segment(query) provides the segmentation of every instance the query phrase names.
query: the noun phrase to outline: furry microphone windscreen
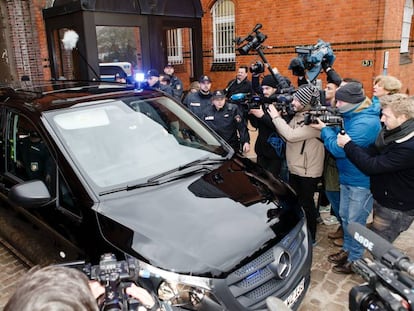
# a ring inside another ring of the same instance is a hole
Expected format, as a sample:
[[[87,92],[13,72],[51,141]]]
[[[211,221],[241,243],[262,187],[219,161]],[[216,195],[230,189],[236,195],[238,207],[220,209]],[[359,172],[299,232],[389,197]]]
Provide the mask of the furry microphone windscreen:
[[[72,50],[75,48],[79,38],[79,35],[73,30],[67,30],[64,34],[64,36],[62,40],[65,50]]]

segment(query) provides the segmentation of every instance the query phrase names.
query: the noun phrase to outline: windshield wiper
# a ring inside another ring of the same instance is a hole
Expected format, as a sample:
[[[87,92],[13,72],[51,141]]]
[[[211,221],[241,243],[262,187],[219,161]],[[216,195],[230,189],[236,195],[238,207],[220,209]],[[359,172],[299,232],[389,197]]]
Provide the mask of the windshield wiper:
[[[205,169],[206,165],[210,165],[219,163],[224,162],[227,158],[216,159],[212,159],[208,157],[205,157],[185,164],[152,177],[145,182],[132,185],[129,185],[104,191],[99,193],[100,196],[106,195],[122,191],[128,191],[141,188],[147,187],[156,186],[179,179],[187,177],[195,174],[200,171]],[[202,166],[196,169],[198,170],[193,170],[164,180],[159,180],[162,178],[171,174],[184,170],[188,168],[199,166],[200,165]]]
[[[169,175],[186,169],[192,167],[200,165],[208,165],[220,163],[226,160],[222,158],[218,159],[212,159],[207,156],[190,162],[172,169],[159,174],[152,177],[147,180],[147,182],[152,182],[161,178]]]

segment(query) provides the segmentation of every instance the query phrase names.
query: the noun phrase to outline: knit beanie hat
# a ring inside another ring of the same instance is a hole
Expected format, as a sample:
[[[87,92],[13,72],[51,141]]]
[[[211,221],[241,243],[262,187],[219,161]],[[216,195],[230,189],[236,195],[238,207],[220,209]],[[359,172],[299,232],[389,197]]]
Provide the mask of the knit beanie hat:
[[[363,89],[361,84],[357,82],[350,82],[342,86],[337,89],[335,95],[335,99],[338,100],[348,103],[353,104],[358,104],[364,101],[366,97]]]
[[[314,106],[320,103],[320,93],[318,88],[312,85],[304,85],[299,88],[293,95],[293,97],[297,99],[301,104],[301,105],[305,107],[309,107]],[[314,99],[311,98],[314,97]]]
[[[263,79],[261,83],[261,86],[269,86],[276,89],[278,88],[278,85],[276,81],[273,77],[272,75],[266,75]]]

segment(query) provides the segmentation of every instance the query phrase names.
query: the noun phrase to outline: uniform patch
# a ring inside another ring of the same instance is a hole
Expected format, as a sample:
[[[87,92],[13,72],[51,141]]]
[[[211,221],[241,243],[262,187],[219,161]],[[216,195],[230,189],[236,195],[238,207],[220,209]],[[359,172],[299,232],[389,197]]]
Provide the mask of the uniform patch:
[[[224,118],[228,118],[229,116],[229,114],[224,114]]]
[[[192,102],[191,101],[190,106],[195,106],[200,107],[201,105],[201,103],[196,103]]]
[[[214,120],[214,116],[207,116],[206,115],[205,120]]]

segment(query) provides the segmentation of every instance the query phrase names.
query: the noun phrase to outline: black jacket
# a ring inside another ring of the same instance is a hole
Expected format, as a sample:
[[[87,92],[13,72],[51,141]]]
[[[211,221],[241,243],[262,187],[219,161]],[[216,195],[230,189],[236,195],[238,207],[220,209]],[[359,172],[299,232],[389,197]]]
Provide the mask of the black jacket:
[[[251,82],[246,78],[247,79],[245,79],[239,83],[237,83],[237,79],[234,79],[229,82],[225,90],[226,94],[226,97],[229,98],[234,94],[240,93],[247,94],[253,94],[253,90]]]
[[[414,163],[413,159],[414,151],[414,136],[407,140],[399,143],[393,142],[388,145],[380,152],[373,146],[366,148],[362,148],[351,141],[345,145],[344,149],[348,158],[364,173],[370,176],[371,184],[371,191],[375,200],[380,204],[386,207],[403,211],[410,210],[414,210]]]
[[[201,118],[203,117],[204,110],[211,105],[211,100],[212,94],[210,91],[208,94],[204,94],[199,91],[195,93],[188,93],[184,100],[183,99],[183,104],[198,117]]]
[[[205,109],[202,119],[205,123],[215,131],[238,152],[240,149],[240,141],[242,145],[247,142],[248,144],[250,141],[249,134],[247,128],[246,122],[243,118],[242,114],[237,105],[229,103],[226,103],[223,108],[219,110],[212,104]]]

